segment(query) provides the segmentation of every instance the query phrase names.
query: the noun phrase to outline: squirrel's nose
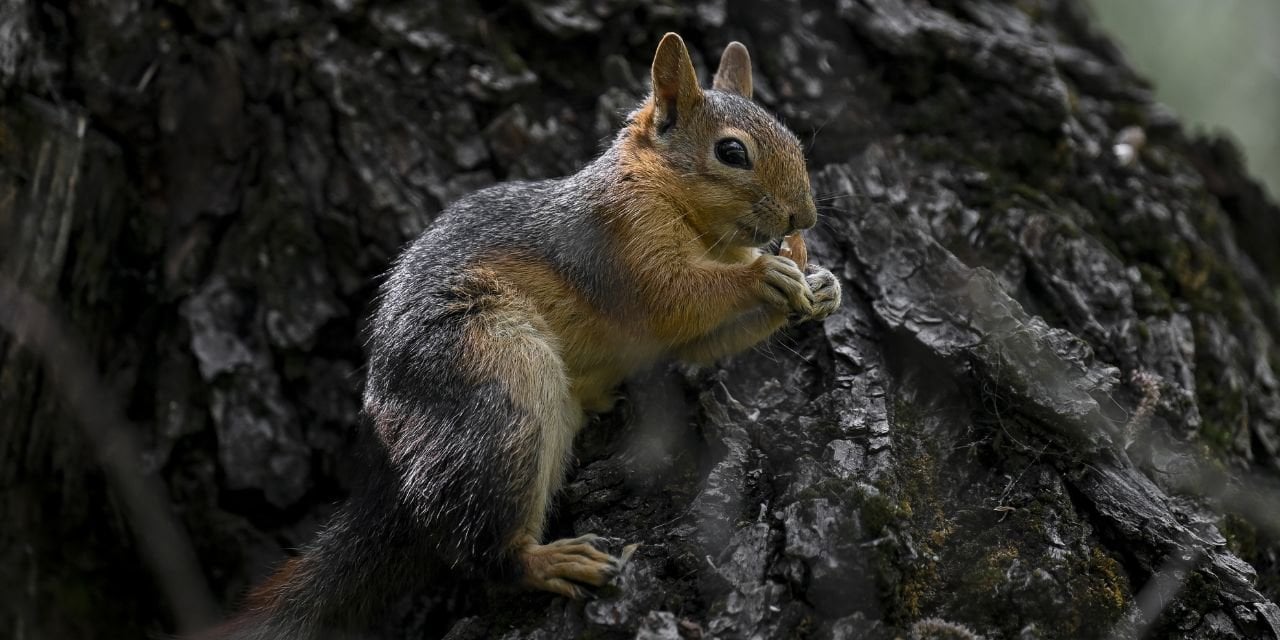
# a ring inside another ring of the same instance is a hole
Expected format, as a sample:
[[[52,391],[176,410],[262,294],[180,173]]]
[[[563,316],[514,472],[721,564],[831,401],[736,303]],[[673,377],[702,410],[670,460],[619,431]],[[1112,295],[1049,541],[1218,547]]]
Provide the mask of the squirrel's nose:
[[[816,209],[811,205],[798,212],[791,213],[789,220],[790,229],[789,233],[799,229],[807,229],[813,227],[816,223]]]

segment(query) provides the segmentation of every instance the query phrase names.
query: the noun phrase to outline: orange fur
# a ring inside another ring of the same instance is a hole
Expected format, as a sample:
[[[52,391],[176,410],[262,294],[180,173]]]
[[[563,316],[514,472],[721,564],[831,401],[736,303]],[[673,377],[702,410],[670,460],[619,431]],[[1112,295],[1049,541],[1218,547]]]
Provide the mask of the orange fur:
[[[715,184],[680,179],[675,170],[663,160],[662,151],[650,141],[653,103],[641,110],[626,138],[620,142],[623,167],[630,180],[620,185],[605,216],[621,250],[619,257],[637,281],[638,308],[647,314],[647,326],[652,338],[670,346],[702,336],[757,302],[754,293],[762,274],[755,260],[762,252],[737,238],[726,241],[725,233],[716,229],[741,217],[742,202],[722,198]],[[763,175],[761,181],[794,182],[796,175],[803,176],[805,199],[809,199],[807,177],[802,159],[786,168],[765,165],[779,174],[775,177]],[[708,131],[704,135],[708,145],[716,132]]]
[[[554,337],[556,349],[568,377],[572,395],[587,411],[602,411],[611,407],[613,390],[628,375],[664,356],[664,346],[645,332],[639,331],[634,323],[595,308],[547,262],[529,255],[507,254],[485,256],[469,271],[474,277],[491,283],[509,304],[505,311],[535,318],[541,330]]]
[[[301,565],[300,558],[294,557],[287,560],[268,578],[250,592],[246,599],[246,609],[252,611],[267,611],[277,607],[284,587],[294,581]]]

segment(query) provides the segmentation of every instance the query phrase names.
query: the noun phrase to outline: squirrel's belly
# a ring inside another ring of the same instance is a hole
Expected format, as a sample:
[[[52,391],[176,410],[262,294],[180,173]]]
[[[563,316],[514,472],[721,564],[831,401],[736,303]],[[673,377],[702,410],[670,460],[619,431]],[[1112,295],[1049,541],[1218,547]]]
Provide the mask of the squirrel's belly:
[[[655,364],[664,356],[664,350],[658,343],[630,336],[625,336],[615,332],[609,339],[596,342],[583,353],[575,353],[570,349],[566,354],[566,364],[570,377],[570,384],[573,395],[583,409],[589,412],[605,412],[615,404],[617,388],[626,378]]]

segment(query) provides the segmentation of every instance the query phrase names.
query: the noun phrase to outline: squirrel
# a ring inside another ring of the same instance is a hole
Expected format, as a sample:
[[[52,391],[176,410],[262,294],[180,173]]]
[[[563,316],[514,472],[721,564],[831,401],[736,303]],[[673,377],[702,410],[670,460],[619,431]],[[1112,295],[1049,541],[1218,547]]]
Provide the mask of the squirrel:
[[[841,286],[829,270],[810,265],[806,274],[795,262],[762,249],[790,232],[814,227],[817,215],[801,145],[794,135],[754,101],[748,49],[736,41],[725,47],[711,89],[701,89],[686,46],[676,33],[667,33],[652,61],[652,91],[601,155],[568,178],[496,184],[455,201],[396,259],[382,287],[367,338],[368,364],[363,406],[375,449],[365,481],[312,544],[251,593],[244,614],[227,627],[238,637],[314,637],[361,630],[390,595],[437,568],[495,578],[577,599],[610,582],[622,565],[591,535],[545,542],[542,538],[550,504],[563,479],[575,437],[590,413],[610,410],[623,378],[668,357],[707,363],[758,344],[789,323],[824,318],[840,306]]]

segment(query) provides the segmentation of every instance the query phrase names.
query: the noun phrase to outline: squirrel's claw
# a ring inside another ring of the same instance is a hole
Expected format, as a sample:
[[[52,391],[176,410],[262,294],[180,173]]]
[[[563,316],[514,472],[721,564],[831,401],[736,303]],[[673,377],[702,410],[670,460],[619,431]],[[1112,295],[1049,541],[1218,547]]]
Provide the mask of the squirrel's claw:
[[[609,539],[595,534],[589,533],[573,538],[560,539],[548,544],[547,546],[558,545],[566,545],[589,544],[598,548],[603,543]]]

